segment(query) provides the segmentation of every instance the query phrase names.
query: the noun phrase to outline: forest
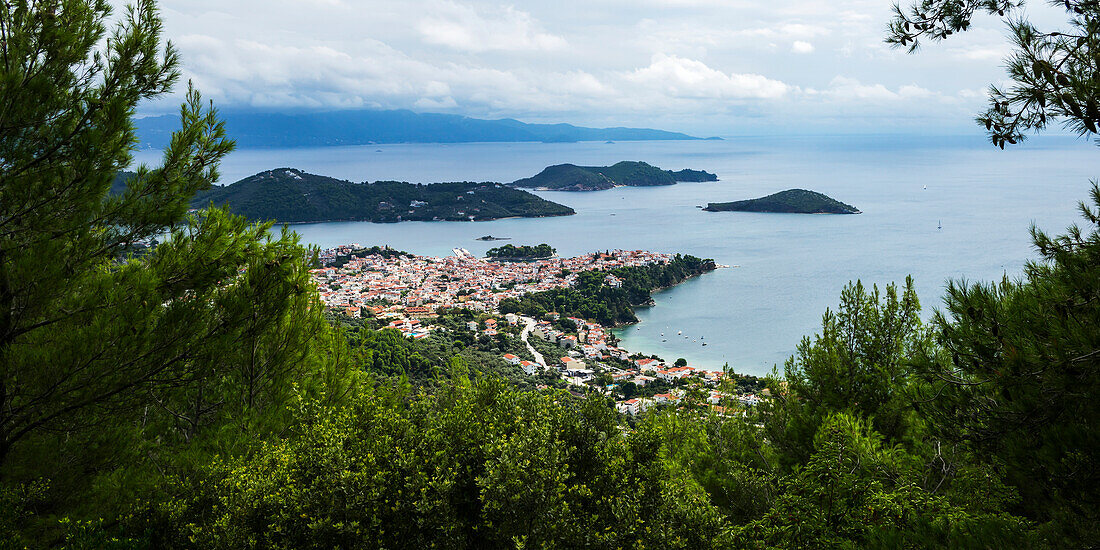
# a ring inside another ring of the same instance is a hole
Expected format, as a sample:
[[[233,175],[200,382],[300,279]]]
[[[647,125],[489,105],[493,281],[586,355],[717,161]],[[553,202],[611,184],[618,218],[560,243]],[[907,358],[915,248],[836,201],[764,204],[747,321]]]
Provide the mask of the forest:
[[[1092,185],[1078,224],[1057,235],[1032,228],[1036,256],[1017,280],[947,283],[943,307],[924,320],[911,281],[880,288],[851,283],[793,355],[765,381],[773,397],[742,416],[704,407],[659,410],[628,425],[603,396],[518,386],[482,360],[482,343],[405,341],[392,332],[326,318],[309,274],[311,253],[292,232],[215,207],[189,213],[192,198],[218,181],[218,163],[235,147],[213,107],[188,85],[177,130],[157,167],[131,167],[136,105],[166,95],[180,79],[180,55],[163,37],[155,1],[139,0],[115,19],[107,1],[13,1],[0,8],[0,337],[0,548],[142,549],[475,548],[1083,548],[1100,541],[1100,187]],[[990,111],[980,116],[994,146],[1013,145],[1054,118],[1095,138],[1097,81],[1093,57],[1100,6],[1067,0],[1070,30],[1044,34],[1015,16],[1008,1],[926,0],[896,15],[888,40],[904,48],[966,30],[974,12],[1005,16],[1017,38],[1011,88],[992,90]],[[642,304],[649,292],[703,267],[706,261],[685,256],[666,267],[619,272],[618,304]],[[627,309],[590,310],[582,291],[609,292],[592,274],[571,294],[536,297],[518,304],[621,319]],[[161,241],[139,257],[129,253],[134,242]],[[122,192],[110,193],[118,172],[131,168]]]

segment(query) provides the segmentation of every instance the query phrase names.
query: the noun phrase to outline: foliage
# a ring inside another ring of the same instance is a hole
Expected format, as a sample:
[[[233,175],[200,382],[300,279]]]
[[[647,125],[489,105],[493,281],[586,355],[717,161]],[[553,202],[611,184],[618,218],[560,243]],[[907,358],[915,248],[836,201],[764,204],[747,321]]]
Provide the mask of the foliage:
[[[328,353],[332,340],[303,261],[305,252],[293,234],[272,235],[269,229],[216,209],[188,216],[189,198],[217,179],[217,163],[233,147],[212,109],[205,109],[197,92],[190,90],[181,111],[181,123],[158,168],[139,167],[125,179],[122,193],[108,194],[120,170],[129,166],[135,141],[131,119],[137,102],[164,94],[178,77],[176,50],[160,43],[160,23],[154,2],[145,0],[128,9],[107,39],[108,2],[61,0],[53,2],[13,1],[0,4],[0,42],[6,62],[0,65],[0,314],[0,470],[5,493],[35,487],[34,515],[0,519],[24,527],[60,511],[112,514],[157,471],[175,468],[196,453],[239,450],[254,438],[276,433],[290,422],[284,407],[294,393],[335,398],[345,387],[339,355]],[[139,257],[128,255],[132,244],[167,235],[164,243]]]
[[[554,248],[547,244],[543,243],[536,246],[529,246],[525,245],[517,247],[513,245],[509,244],[499,247],[490,249],[486,252],[486,256],[490,258],[521,258],[525,259],[546,258],[553,256],[556,252]]]
[[[656,433],[644,429],[631,436],[620,431],[612,409],[596,398],[581,402],[564,393],[551,395],[517,392],[499,381],[485,380],[455,385],[437,395],[401,395],[382,390],[365,393],[341,411],[307,409],[301,435],[262,448],[252,456],[212,462],[197,479],[176,483],[173,500],[155,504],[139,523],[155,522],[157,548],[376,548],[444,546],[449,548],[578,547],[617,548],[711,548],[720,531],[717,513],[677,477],[654,448]]]
[[[1100,48],[1100,4],[1093,0],[1068,0],[1050,1],[1052,5],[1064,7],[1070,28],[1044,32],[1022,17],[1014,17],[1024,3],[1018,0],[919,0],[907,12],[895,5],[895,14],[886,42],[898,47],[907,47],[911,53],[917,49],[922,38],[938,41],[970,28],[974,14],[983,12],[1001,17],[1005,22],[1015,49],[1007,61],[1007,73],[1013,84],[1007,88],[991,86],[989,92],[989,108],[976,120],[985,127],[993,144],[1003,149],[1006,143],[1015,144],[1025,140],[1025,132],[1042,130],[1058,119],[1066,127],[1082,136],[1095,135],[1100,124],[1100,82],[1097,59]]]
[[[1080,205],[1089,226],[1087,231],[1075,226],[1062,236],[1051,237],[1035,228],[1032,232],[1043,261],[1028,263],[1023,281],[1004,281],[995,285],[952,283],[947,287],[946,310],[937,314],[934,321],[943,351],[919,362],[920,372],[926,383],[920,390],[921,409],[944,439],[970,447],[982,460],[996,463],[1008,482],[1019,490],[1023,500],[1015,510],[1036,521],[1054,521],[1059,532],[1074,545],[1097,540],[1100,503],[1100,407],[1095,398],[1100,392],[1100,290],[1096,283],[1100,278],[1100,189],[1093,185],[1091,205]]]

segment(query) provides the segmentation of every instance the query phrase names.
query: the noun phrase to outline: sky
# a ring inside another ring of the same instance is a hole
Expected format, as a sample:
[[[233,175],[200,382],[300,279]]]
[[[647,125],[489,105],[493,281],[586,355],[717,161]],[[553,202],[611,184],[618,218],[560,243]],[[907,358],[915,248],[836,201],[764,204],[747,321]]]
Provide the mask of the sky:
[[[882,42],[891,13],[891,0],[569,0],[500,2],[493,0],[160,0],[165,35],[182,53],[184,75],[221,109],[291,112],[351,109],[407,109],[488,118],[514,118],[528,122],[567,122],[580,125],[650,127],[702,135],[801,134],[847,132],[981,133],[971,120],[983,109],[987,86],[1004,82],[1003,60],[1010,51],[1003,20],[979,15],[971,31],[924,47],[913,56]],[[1062,25],[1065,12],[1034,2],[1022,12],[1035,22],[1050,29]],[[186,85],[175,95],[142,105],[141,116],[175,111]]]

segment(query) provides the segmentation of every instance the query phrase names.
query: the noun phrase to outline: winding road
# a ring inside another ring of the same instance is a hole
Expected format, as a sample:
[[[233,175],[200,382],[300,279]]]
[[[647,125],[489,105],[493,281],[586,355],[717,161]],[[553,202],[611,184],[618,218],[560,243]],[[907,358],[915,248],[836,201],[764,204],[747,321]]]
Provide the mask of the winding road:
[[[536,322],[533,318],[525,317],[519,317],[526,324],[521,334],[521,339],[534,357],[536,362],[544,368],[547,368],[544,358],[528,341],[528,336],[535,326]]]

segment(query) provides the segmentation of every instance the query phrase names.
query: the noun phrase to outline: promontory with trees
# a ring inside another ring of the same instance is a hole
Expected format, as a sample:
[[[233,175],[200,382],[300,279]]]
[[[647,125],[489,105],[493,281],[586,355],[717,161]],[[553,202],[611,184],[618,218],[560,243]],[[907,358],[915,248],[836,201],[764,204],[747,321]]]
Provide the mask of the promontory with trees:
[[[672,185],[678,182],[697,182],[718,181],[717,175],[703,171],[687,169],[677,171],[663,170],[644,162],[630,161],[623,161],[610,166],[599,167],[564,164],[549,166],[533,177],[517,180],[509,185],[515,187],[562,191],[598,191],[620,186],[653,186]]]
[[[1100,539],[1100,187],[1093,184],[1080,223],[1059,236],[1031,229],[1036,252],[1019,277],[990,282],[949,281],[939,311],[924,316],[911,282],[880,288],[851,283],[782,367],[764,382],[770,396],[753,406],[711,405],[700,399],[627,418],[599,390],[580,395],[539,383],[517,386],[481,359],[489,350],[442,333],[425,342],[328,319],[310,275],[310,253],[295,236],[215,205],[191,214],[192,198],[218,181],[218,163],[235,147],[218,117],[195,89],[187,89],[177,131],[157,166],[140,168],[111,194],[118,172],[132,167],[136,143],[133,116],[140,102],[166,99],[181,75],[179,53],[161,40],[162,24],[154,0],[135,0],[133,9],[116,15],[106,0],[11,0],[0,3],[0,411],[0,548],[145,549],[593,548],[598,549],[874,548],[1092,548]],[[991,89],[989,110],[979,117],[995,147],[1006,147],[1055,122],[1095,139],[1100,77],[1094,54],[1100,39],[1100,3],[1066,0],[1063,28],[1039,29],[1009,0],[914,0],[910,9],[896,8],[888,42],[907,49],[965,32],[977,14],[1001,17],[1014,38],[1007,83]],[[663,281],[659,272],[638,271],[636,284],[625,274],[595,273],[568,292],[516,300],[514,309],[550,309],[619,323]],[[444,184],[466,216],[496,185]],[[406,216],[420,188],[403,183],[407,196],[370,199]],[[126,253],[132,242],[164,240],[140,256]],[[619,290],[616,306],[587,296]],[[272,204],[257,220],[285,214]],[[683,275],[703,266],[685,257]]]
[[[572,208],[543,199],[531,193],[495,183],[439,183],[426,185],[391,181],[356,183],[313,174],[291,168],[282,168],[259,173],[227,186],[214,186],[197,194],[191,202],[194,207],[226,205],[231,212],[256,221],[274,220],[285,223],[304,223],[328,221],[355,221],[388,222],[449,220],[453,221],[488,220],[512,217],[539,217],[571,215],[576,212]]]
[[[503,300],[498,307],[502,313],[519,313],[541,318],[548,312],[556,312],[567,317],[574,317],[595,321],[606,327],[614,327],[637,322],[634,307],[652,304],[652,292],[673,286],[689,278],[714,270],[716,266],[713,260],[678,254],[666,264],[655,264],[642,267],[624,267],[604,272],[581,272],[572,287],[527,294],[520,298],[511,298]]]
[[[858,209],[850,205],[843,203],[817,192],[801,189],[791,189],[760,198],[740,201],[720,203],[709,203],[703,210],[713,212],[733,211],[748,212],[779,213],[822,214],[855,214],[862,213]]]

